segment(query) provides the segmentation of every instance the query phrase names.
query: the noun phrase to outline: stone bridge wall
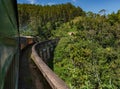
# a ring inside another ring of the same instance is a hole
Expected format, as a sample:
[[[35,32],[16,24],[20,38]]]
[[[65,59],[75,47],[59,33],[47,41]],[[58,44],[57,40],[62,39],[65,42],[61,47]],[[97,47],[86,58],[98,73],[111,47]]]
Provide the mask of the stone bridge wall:
[[[35,44],[32,48],[32,54],[31,56],[33,60],[43,75],[45,79],[51,87],[53,89],[70,89],[65,83],[65,82],[58,77],[51,69],[53,69],[53,65],[52,61],[53,63],[54,50],[59,40],[60,39],[53,39],[55,40],[50,40]]]

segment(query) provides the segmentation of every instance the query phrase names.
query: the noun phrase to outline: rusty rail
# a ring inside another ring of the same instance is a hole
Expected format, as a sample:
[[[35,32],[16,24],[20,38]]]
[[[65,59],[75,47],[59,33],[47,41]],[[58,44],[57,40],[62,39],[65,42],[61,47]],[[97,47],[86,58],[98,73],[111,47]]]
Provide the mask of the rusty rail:
[[[51,48],[56,46],[52,44],[55,44],[57,40],[50,40],[48,41],[47,41],[35,44],[32,48],[32,54],[31,55],[32,59],[35,63],[43,75],[44,77],[47,81],[51,87],[53,89],[70,89],[65,83],[65,82],[58,77],[47,65],[46,60],[47,57],[48,59],[50,58],[46,56],[51,56],[47,54],[45,55],[46,54],[42,53],[44,55],[40,55],[40,50],[44,51],[44,52],[48,53],[52,51],[53,51],[53,48]],[[47,49],[49,49],[49,52],[47,50],[46,52],[44,46],[48,47],[48,45],[52,47]]]

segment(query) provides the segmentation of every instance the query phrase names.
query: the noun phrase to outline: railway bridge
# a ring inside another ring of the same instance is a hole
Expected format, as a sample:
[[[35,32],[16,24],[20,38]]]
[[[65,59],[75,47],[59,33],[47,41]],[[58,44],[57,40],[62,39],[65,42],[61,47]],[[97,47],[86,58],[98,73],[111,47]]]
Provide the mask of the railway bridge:
[[[69,89],[69,88],[65,83],[65,82],[58,77],[53,71],[53,64],[54,50],[59,40],[60,39],[55,39],[53,40],[49,40],[34,44],[35,45],[29,45],[24,49],[23,49],[20,59],[20,69],[19,76],[20,74],[19,79],[19,89]]]

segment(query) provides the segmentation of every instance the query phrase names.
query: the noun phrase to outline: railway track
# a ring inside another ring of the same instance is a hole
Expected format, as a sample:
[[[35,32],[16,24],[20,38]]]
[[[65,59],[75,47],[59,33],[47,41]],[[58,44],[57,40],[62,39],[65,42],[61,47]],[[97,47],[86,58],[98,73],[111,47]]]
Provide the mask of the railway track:
[[[31,57],[31,47],[33,46],[30,46],[26,48],[21,52],[19,64],[19,82],[18,89],[45,89],[43,87],[42,80],[39,78],[41,77],[39,73],[37,72],[39,72],[36,67],[34,63],[32,62]],[[38,76],[40,77],[37,77]]]

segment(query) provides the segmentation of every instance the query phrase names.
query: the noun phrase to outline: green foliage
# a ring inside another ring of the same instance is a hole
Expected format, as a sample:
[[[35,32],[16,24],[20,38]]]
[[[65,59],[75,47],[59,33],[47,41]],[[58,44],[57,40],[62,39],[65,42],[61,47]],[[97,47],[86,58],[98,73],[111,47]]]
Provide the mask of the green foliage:
[[[98,15],[97,17],[78,17],[77,20],[75,19],[71,22],[61,25],[58,29],[54,31],[54,37],[61,37],[61,39],[59,42],[57,47],[56,47],[54,55],[55,55],[54,60],[54,69],[57,74],[72,88],[70,89],[119,89],[120,85],[120,74],[119,76],[120,69],[120,65],[119,67],[120,62],[119,39],[120,41],[119,35],[119,31],[120,29],[118,24],[115,24],[114,26],[109,23],[108,19],[102,17]],[[69,34],[71,32],[74,34]]]
[[[108,15],[108,20],[111,25],[113,25],[117,23],[120,23],[120,11],[119,9],[117,13],[112,12],[114,13]]]
[[[31,29],[33,27],[30,26],[28,26],[24,28],[20,28],[20,31],[21,35],[26,36],[36,36],[37,34],[37,32],[36,31]]]
[[[56,29],[57,28],[63,23],[70,21],[72,19],[77,16],[85,16],[85,12],[79,7],[76,7],[74,6],[70,3],[65,3],[67,4],[62,4],[49,6],[49,5],[44,6],[40,5],[23,4],[18,4],[18,8],[19,24],[20,28],[23,28],[27,26],[31,26],[30,30],[31,29],[33,30],[37,33],[36,35],[40,36],[42,40],[43,39],[48,39],[52,36],[51,31]],[[23,32],[27,31],[28,34],[28,31],[26,30]]]

